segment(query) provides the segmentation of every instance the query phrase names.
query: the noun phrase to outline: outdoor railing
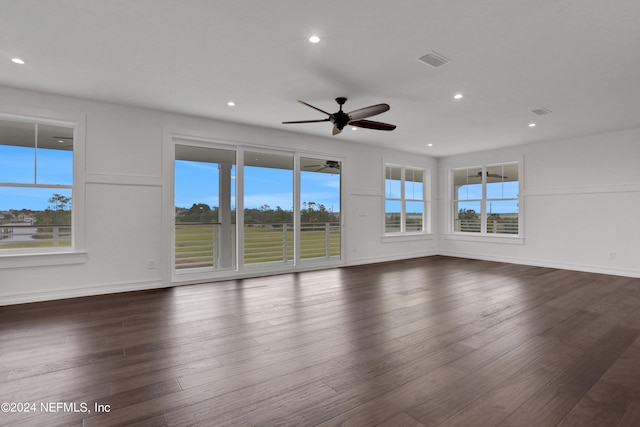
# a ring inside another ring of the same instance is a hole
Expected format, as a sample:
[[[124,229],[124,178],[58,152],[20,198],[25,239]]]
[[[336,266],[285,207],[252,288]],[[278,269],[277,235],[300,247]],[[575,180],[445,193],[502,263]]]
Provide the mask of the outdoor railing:
[[[219,240],[221,224],[217,223],[198,223],[194,224],[176,224],[175,233],[175,269],[181,269],[215,267],[219,258]]]
[[[480,218],[476,219],[455,219],[455,231],[460,232],[468,232],[481,233],[481,225]]]
[[[218,268],[222,250],[233,253],[235,249],[235,233],[232,229],[230,247],[223,249],[220,242],[221,230],[221,223],[191,224],[176,224],[175,251],[175,266],[176,270],[192,268]],[[293,223],[259,223],[244,225],[244,264],[250,264],[276,262],[284,263],[293,261],[294,255],[293,237],[294,233]],[[329,222],[325,223],[302,223],[300,235],[300,259],[314,259],[338,257],[340,253],[340,227],[338,222]]]
[[[511,218],[507,219],[489,220],[487,226],[487,233],[508,234],[518,234],[518,220]]]
[[[338,257],[340,254],[340,224],[336,222],[329,222],[325,223],[301,223],[301,230],[300,255],[301,259],[312,259]]]
[[[270,262],[287,262],[293,259],[293,225],[286,223],[262,223],[258,224],[245,224],[244,231],[244,264]]]
[[[43,225],[41,226],[29,224],[0,224],[0,248],[5,249],[35,248],[38,247],[48,247],[71,246],[71,225]]]
[[[487,221],[487,233],[494,234],[518,234],[518,222],[517,218],[509,218],[505,219],[491,219]],[[455,220],[455,231],[460,232],[464,232],[481,233],[481,223],[479,218],[477,219],[459,219]]]

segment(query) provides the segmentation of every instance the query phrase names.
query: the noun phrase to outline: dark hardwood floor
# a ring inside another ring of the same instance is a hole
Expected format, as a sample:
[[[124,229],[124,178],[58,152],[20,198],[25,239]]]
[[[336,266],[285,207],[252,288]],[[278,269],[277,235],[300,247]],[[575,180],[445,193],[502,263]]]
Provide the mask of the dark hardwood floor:
[[[0,402],[4,402],[0,425],[53,426],[193,426],[439,426],[640,426],[640,279],[441,257],[430,258],[139,292],[0,307]]]

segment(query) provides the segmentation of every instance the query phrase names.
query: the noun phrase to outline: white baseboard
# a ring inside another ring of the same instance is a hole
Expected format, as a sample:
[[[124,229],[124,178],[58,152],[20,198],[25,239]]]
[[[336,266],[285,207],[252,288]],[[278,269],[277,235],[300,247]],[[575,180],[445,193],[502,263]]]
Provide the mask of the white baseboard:
[[[63,289],[55,290],[51,291],[4,295],[0,296],[0,306],[37,302],[79,297],[99,295],[122,292],[127,292],[160,288],[167,287],[159,281],[140,281],[136,282],[128,282],[105,284],[83,288]]]
[[[447,251],[427,251],[423,252],[376,256],[377,257],[351,258],[345,266],[352,266],[394,261],[440,255],[445,256],[533,266],[579,271],[636,278],[640,278],[640,270],[632,269],[623,269],[608,267],[566,263],[549,260],[524,259],[467,252]],[[179,283],[167,285],[158,280],[152,281],[125,282],[105,284],[81,288],[50,290],[45,292],[19,293],[0,296],[0,306],[80,297],[115,293],[164,288],[168,286],[180,285]],[[299,269],[295,271],[313,270],[330,267],[328,266],[311,265],[306,268]],[[226,277],[219,280],[232,280],[240,276]],[[260,274],[249,274],[242,277],[252,277]],[[287,272],[281,271],[273,274],[281,274]]]
[[[396,255],[390,256],[386,255],[374,257],[358,258],[351,258],[348,263],[347,266],[361,265],[402,260],[409,259],[425,257],[434,256],[439,255],[439,252],[434,250],[435,251],[429,251],[412,253]]]
[[[445,256],[474,259],[532,266],[561,269],[611,275],[636,278],[640,278],[640,270],[630,269],[625,269],[602,266],[598,266],[560,262],[549,260],[527,259],[499,256],[467,252],[449,251],[440,251],[439,254]]]

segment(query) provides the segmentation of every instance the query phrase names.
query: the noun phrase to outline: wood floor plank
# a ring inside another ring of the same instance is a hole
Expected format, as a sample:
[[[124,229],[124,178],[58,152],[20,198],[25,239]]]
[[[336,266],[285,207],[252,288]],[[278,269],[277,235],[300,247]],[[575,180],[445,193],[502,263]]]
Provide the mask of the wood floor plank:
[[[628,406],[621,420],[616,425],[616,427],[636,427],[640,425],[640,400],[635,400]]]
[[[402,412],[397,415],[389,419],[383,423],[377,425],[376,427],[424,427],[424,424],[423,424],[411,417],[407,413]]]
[[[399,386],[388,392],[338,416],[320,424],[321,427],[340,426],[353,426],[374,425],[382,423],[399,414],[425,399],[428,395],[427,389],[442,387],[461,378],[464,374],[451,368],[444,366]]]
[[[640,279],[538,267],[436,256],[360,266],[217,282],[163,289],[0,307],[0,402],[21,402],[108,405],[109,412],[55,411],[8,412],[0,414],[0,426],[133,426],[236,425],[325,426],[336,425],[398,427],[479,425],[526,426],[567,425],[640,426]]]
[[[626,410],[633,401],[633,393],[622,385],[600,380],[588,391],[558,424],[558,426],[565,427],[578,425],[586,427],[590,426],[595,427],[607,425],[616,425],[622,418],[625,414]]]
[[[372,371],[367,369],[368,361],[364,358],[365,363],[351,362],[344,374],[353,377],[335,397],[301,410],[292,414],[283,414],[274,421],[274,425],[316,425],[322,422],[326,422],[386,394],[416,378],[416,375],[427,374],[438,370],[453,360],[468,352],[469,348],[457,343],[442,348],[431,354],[416,358],[392,369],[386,369],[386,365]],[[324,382],[330,384],[326,378],[336,378],[341,372],[326,373]],[[445,370],[458,377],[463,374],[453,370]],[[435,388],[435,384],[430,385]]]
[[[551,351],[558,345],[555,340],[548,338],[535,337],[524,343],[519,345],[514,344],[514,349],[480,368],[456,381],[429,393],[422,402],[406,410],[409,415],[426,425],[438,425],[475,402],[482,396],[493,391],[502,384],[504,380],[516,374],[543,355],[546,351]]]
[[[617,327],[585,351],[583,355],[514,412],[506,419],[503,425],[508,426],[515,426],[530,422],[531,418],[536,419],[540,426],[550,426],[558,424],[572,409],[588,391],[614,363],[639,335],[640,331],[621,327]]]

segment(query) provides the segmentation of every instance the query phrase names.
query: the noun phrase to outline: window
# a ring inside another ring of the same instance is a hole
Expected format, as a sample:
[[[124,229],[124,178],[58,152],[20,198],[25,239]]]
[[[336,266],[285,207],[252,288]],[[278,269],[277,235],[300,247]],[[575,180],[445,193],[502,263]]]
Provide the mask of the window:
[[[456,169],[452,170],[453,190],[453,231],[461,233],[494,234],[519,235],[519,163],[506,163],[503,164]]]
[[[427,203],[425,179],[427,175],[427,170],[386,164],[385,169],[385,234],[410,233],[423,233],[428,231],[426,219]]]
[[[39,251],[72,246],[72,220],[73,154],[73,127],[16,120],[0,119],[0,253],[19,250],[31,252],[35,249]]]

